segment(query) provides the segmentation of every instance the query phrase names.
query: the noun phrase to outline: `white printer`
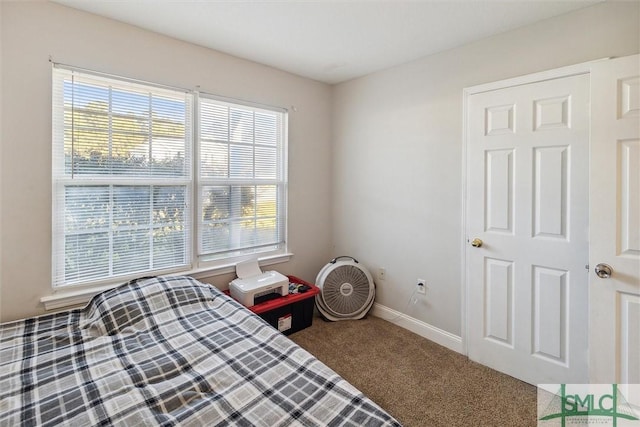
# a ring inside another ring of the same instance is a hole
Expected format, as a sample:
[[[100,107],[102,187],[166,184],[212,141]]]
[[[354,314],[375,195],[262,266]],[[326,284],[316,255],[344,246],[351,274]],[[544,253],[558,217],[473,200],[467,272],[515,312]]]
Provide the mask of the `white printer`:
[[[229,283],[230,295],[245,306],[250,307],[254,306],[261,298],[274,294],[281,296],[286,296],[289,292],[289,279],[281,273],[274,271],[268,271],[262,272],[259,267],[257,260],[250,260],[236,264],[236,273],[238,277]]]

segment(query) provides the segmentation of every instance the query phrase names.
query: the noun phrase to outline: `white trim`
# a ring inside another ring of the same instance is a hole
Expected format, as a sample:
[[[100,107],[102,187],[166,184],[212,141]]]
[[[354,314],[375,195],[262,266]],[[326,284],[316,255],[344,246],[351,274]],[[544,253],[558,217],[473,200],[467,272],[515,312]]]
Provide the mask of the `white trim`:
[[[589,73],[593,64],[597,62],[608,60],[612,58],[601,58],[601,59],[559,68],[525,75],[498,81],[468,87],[463,89],[464,93],[469,95],[494,90],[550,80]]]
[[[373,316],[381,318],[419,335],[427,339],[458,353],[463,353],[463,343],[461,337],[450,333],[434,326],[377,303],[374,303],[371,313]]]
[[[225,104],[231,107],[238,105],[242,105],[253,109],[262,110],[281,113],[287,113],[288,109],[283,107],[266,104],[258,103],[241,99],[234,98],[216,94],[205,92],[207,91],[201,91],[198,89],[196,91],[200,97],[217,101]]]
[[[466,246],[469,241],[467,226],[467,193],[468,189],[467,176],[468,159],[467,140],[468,118],[467,107],[469,94],[465,88],[463,91],[463,116],[462,120],[463,128],[462,164],[461,177],[462,188],[461,213],[461,228],[462,232],[461,251],[461,276],[460,303],[461,311],[460,315],[461,323],[461,353],[468,356],[467,335],[468,337],[467,322],[467,312],[468,308],[467,299],[467,271]]]
[[[246,255],[241,258],[235,259],[233,263],[222,264],[212,268],[203,268],[190,272],[184,273],[198,279],[225,274],[235,273],[235,267],[238,262],[251,258],[254,255]],[[260,267],[287,262],[293,257],[292,253],[288,252],[259,258],[259,263]]]
[[[467,246],[470,239],[468,227],[468,219],[470,214],[467,210],[468,191],[469,177],[467,173],[468,161],[468,144],[469,140],[468,129],[468,104],[470,96],[479,93],[550,80],[585,74],[590,74],[592,66],[596,63],[612,59],[613,58],[602,58],[596,60],[516,77],[512,78],[469,87],[463,89],[463,116],[462,120],[463,126],[462,133],[463,141],[462,152],[463,174],[462,181],[463,191],[462,208],[463,220],[462,265],[461,297],[462,353],[468,356],[468,345],[467,341],[469,322],[467,317],[468,303],[467,297],[469,290],[469,282],[468,265],[466,257]]]
[[[85,304],[94,296],[99,293],[116,287],[125,282],[119,282],[106,285],[88,288],[60,291],[48,296],[44,296],[39,300],[43,304],[46,311],[57,310]],[[235,273],[235,264],[226,264],[212,268],[199,269],[174,274],[188,275],[196,279]],[[293,253],[284,253],[260,259],[259,263],[261,267],[281,263],[288,262],[293,257]]]
[[[76,66],[56,62],[50,58],[50,62],[53,68],[64,70],[74,73],[79,73],[92,76],[95,78],[104,78],[114,80],[124,81],[128,83],[140,86],[151,86],[161,90],[173,92],[193,93],[192,89],[185,88],[177,86],[166,85],[128,77],[122,76],[116,74],[106,73]]]

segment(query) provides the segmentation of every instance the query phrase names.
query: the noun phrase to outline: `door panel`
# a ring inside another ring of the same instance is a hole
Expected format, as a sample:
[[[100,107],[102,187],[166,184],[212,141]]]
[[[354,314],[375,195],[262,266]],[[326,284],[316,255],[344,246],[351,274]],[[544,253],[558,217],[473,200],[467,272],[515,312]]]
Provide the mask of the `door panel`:
[[[589,75],[579,75],[474,94],[468,97],[468,176],[467,219],[469,239],[480,238],[484,243],[479,247],[468,246],[468,348],[469,358],[531,383],[578,383],[587,381],[588,274],[585,269],[588,259],[588,223]]]
[[[621,140],[619,143],[620,159],[617,167],[619,172],[618,180],[620,187],[620,211],[621,215],[619,228],[620,240],[619,253],[636,259],[640,253],[640,206],[638,194],[640,194],[640,154],[640,140],[636,139],[634,140]]]
[[[569,146],[561,146],[557,147],[534,147],[534,237],[543,237],[558,238],[566,240],[567,215]]]
[[[640,57],[637,55],[598,63],[592,68],[592,116],[591,135],[592,141],[591,176],[590,231],[591,235],[590,250],[590,381],[596,383],[640,384],[640,77]],[[601,278],[595,274],[594,267],[599,263],[609,264],[614,270],[610,278]],[[635,404],[640,406],[640,386],[635,391]]]
[[[638,325],[640,325],[640,297],[637,295],[620,293],[620,354],[620,362],[618,382],[628,384],[633,383],[638,384],[640,376],[640,363],[638,360],[638,350],[640,347],[640,335],[638,332]]]
[[[486,185],[487,199],[485,216],[486,220],[485,231],[513,234],[513,216],[514,210],[513,206],[514,174],[513,162],[514,162],[513,150],[487,150],[486,155],[485,167],[486,175],[485,179]]]
[[[533,265],[534,278],[533,282],[534,294],[533,304],[534,308],[533,335],[534,341],[533,354],[538,357],[566,365],[567,345],[567,328],[566,321],[569,310],[567,302],[568,272],[563,270],[552,269]]]
[[[485,258],[485,311],[484,316],[486,320],[485,333],[487,339],[495,341],[500,344],[513,348],[513,267],[513,263],[509,261]]]

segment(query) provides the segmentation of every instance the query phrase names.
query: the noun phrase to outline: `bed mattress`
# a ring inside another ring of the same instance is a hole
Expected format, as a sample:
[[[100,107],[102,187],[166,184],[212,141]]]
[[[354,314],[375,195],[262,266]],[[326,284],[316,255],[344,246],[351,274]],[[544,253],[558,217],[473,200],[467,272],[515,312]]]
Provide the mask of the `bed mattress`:
[[[85,308],[7,323],[0,325],[0,425],[88,426],[92,425],[161,426],[400,426],[396,420],[329,368],[241,305],[215,288],[184,276],[139,279],[95,296]]]

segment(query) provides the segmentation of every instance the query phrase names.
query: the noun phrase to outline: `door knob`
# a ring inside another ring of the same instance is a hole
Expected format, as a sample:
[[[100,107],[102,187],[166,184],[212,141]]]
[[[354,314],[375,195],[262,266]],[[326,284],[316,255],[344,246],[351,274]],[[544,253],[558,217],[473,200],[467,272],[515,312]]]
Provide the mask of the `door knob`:
[[[602,263],[598,264],[597,264],[595,268],[595,272],[597,276],[604,279],[608,278],[612,275],[613,271],[612,267],[606,264]]]
[[[475,238],[471,243],[472,246],[477,248],[482,246],[483,245],[483,241],[481,239],[477,238]]]

